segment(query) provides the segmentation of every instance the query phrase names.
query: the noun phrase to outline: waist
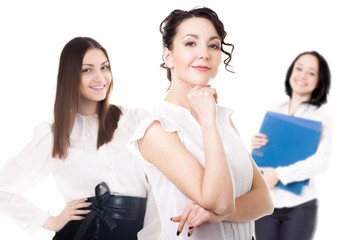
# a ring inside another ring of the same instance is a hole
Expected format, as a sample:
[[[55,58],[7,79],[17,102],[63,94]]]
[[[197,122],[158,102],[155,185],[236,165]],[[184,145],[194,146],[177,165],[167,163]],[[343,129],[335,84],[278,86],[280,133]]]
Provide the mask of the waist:
[[[88,207],[84,209],[96,212],[98,214],[105,215],[110,217],[114,219],[127,220],[134,220],[132,221],[142,220],[144,216],[146,207],[146,198],[128,196],[116,195],[111,194],[105,197],[101,196],[87,198],[87,202],[93,203]]]
[[[81,240],[90,227],[91,231],[90,235],[94,236],[94,239],[99,239],[100,226],[104,226],[109,232],[118,227],[118,220],[135,222],[139,223],[140,228],[142,229],[146,206],[146,198],[127,196],[116,195],[110,194],[110,190],[108,186],[105,182],[102,182],[95,187],[95,197],[88,198],[87,201],[92,203],[89,207],[84,208],[91,211],[85,217],[80,226],[76,234],[74,240]],[[101,221],[102,225],[98,225]]]
[[[295,207],[296,206],[304,203],[317,198],[317,195],[315,191],[315,187],[310,183],[310,185],[308,186],[304,186],[300,195],[295,194],[285,190],[279,188],[275,188],[271,189],[271,191],[275,208],[291,207]],[[310,182],[313,181],[312,179]]]

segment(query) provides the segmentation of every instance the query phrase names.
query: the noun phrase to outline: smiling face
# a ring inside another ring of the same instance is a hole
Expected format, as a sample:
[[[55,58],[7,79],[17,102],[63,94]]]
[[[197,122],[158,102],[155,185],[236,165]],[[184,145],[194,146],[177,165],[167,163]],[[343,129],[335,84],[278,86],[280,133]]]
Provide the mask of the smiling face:
[[[298,58],[294,65],[290,79],[290,85],[292,89],[292,98],[294,95],[311,100],[311,95],[315,88],[317,87],[319,79],[319,72],[318,74],[319,68],[318,60],[314,55],[306,54]]]
[[[102,50],[95,48],[91,48],[85,53],[82,64],[81,76],[80,97],[80,107],[92,105],[97,105],[98,102],[105,99],[112,79],[112,74],[109,66],[109,62],[106,56]]]
[[[195,17],[193,18],[185,19],[178,27],[173,42],[173,50],[166,49],[165,47],[163,57],[167,66],[167,67],[171,69],[172,82],[180,82],[184,83],[188,86],[201,85],[206,85],[216,76],[221,59],[221,40],[212,22],[204,18]]]

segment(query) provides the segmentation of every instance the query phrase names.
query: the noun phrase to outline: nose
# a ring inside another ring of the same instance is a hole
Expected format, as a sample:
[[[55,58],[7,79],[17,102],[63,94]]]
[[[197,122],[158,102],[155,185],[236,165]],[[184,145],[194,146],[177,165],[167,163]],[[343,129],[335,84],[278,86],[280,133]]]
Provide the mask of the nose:
[[[300,74],[300,76],[302,79],[306,79],[307,73],[304,71],[303,70]]]
[[[103,75],[102,71],[98,70],[100,71],[97,71],[95,77],[94,75],[94,80],[97,82],[104,82],[105,80],[104,73]]]
[[[203,60],[208,60],[209,58],[209,51],[207,46],[205,45],[204,45],[200,47],[199,50],[199,58]]]

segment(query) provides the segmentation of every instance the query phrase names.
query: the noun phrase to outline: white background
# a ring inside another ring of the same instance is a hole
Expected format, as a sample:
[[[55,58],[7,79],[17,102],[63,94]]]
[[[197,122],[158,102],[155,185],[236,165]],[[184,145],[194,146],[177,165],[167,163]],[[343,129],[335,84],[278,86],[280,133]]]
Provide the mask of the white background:
[[[14,0],[0,2],[0,76],[2,88],[0,96],[0,146],[1,150],[0,167],[9,159],[14,156],[31,140],[34,126],[41,121],[51,122],[59,56],[64,45],[73,38],[79,36],[89,36],[100,42],[109,52],[115,83],[112,98],[113,103],[131,107],[143,107],[150,108],[163,98],[168,84],[164,70],[160,68],[162,50],[159,23],[175,8],[187,10],[199,5],[210,7],[216,11],[223,22],[228,33],[227,41],[236,45],[232,63],[237,74],[227,73],[222,66],[217,79],[212,83],[218,90],[220,104],[234,109],[233,119],[242,136],[244,143],[248,146],[252,134],[258,131],[263,115],[268,107],[285,97],[284,86],[285,73],[292,60],[301,52],[308,50],[317,50],[328,60],[332,74],[332,82],[329,103],[333,113],[334,149],[329,170],[317,179],[320,204],[318,228],[315,239],[354,239],[358,237],[359,192],[357,175],[359,170],[359,98],[360,40],[359,33],[360,13],[355,1],[303,0],[217,1],[169,1],[109,1],[105,0],[65,1]],[[51,176],[27,194],[33,201],[54,214],[58,214],[64,203]],[[0,214],[0,239],[51,239],[53,233],[43,229],[31,238],[8,217]]]

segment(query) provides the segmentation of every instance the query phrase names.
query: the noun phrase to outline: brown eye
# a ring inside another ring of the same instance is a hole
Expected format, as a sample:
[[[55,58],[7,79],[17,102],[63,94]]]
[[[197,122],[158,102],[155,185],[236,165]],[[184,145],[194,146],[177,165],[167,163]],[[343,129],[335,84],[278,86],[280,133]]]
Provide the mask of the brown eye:
[[[184,45],[189,46],[195,46],[195,43],[193,42],[188,42]]]
[[[216,44],[210,44],[209,47],[215,49],[220,49],[220,47]]]

